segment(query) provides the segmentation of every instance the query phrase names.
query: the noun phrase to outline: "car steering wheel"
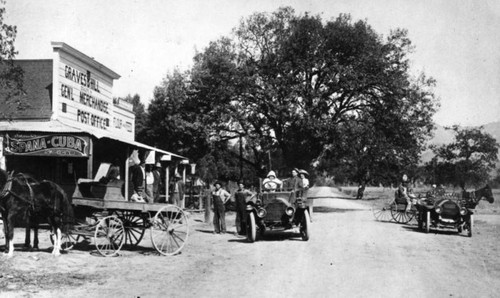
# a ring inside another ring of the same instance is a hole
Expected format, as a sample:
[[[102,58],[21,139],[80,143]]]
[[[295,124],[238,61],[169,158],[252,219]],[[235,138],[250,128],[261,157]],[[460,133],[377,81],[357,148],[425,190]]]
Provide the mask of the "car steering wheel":
[[[276,182],[272,181],[267,181],[263,183],[263,186],[265,190],[276,190],[278,188],[278,184]]]

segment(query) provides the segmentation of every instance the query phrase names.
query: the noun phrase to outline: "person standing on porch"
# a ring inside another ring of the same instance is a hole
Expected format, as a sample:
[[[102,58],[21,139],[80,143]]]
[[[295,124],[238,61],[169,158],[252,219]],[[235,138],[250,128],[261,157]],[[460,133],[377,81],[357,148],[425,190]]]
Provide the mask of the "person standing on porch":
[[[172,189],[172,204],[173,204],[181,208],[182,208],[182,201],[184,197],[184,184],[182,180],[182,177],[177,173],[175,173],[173,186]]]
[[[145,197],[148,203],[152,203],[154,202],[153,189],[154,181],[154,177],[152,169],[153,165],[151,164],[147,164],[146,167],[145,173],[146,185],[145,191],[146,195]]]
[[[214,234],[218,233],[226,234],[225,213],[225,209],[224,204],[228,201],[231,196],[227,191],[222,188],[222,182],[217,182],[214,184],[215,190],[212,191],[212,200],[214,215],[213,214]]]
[[[145,165],[144,161],[140,160],[138,165],[136,164],[130,168],[130,175],[131,201],[142,202],[146,202],[144,201],[145,193],[144,195],[145,187],[145,168],[144,170]]]
[[[161,167],[161,163],[159,162],[158,161],[155,165],[155,166],[152,173],[153,173],[154,180],[153,185],[153,199],[155,203],[159,203],[160,201],[160,191],[162,183],[161,182],[161,172],[160,174]]]

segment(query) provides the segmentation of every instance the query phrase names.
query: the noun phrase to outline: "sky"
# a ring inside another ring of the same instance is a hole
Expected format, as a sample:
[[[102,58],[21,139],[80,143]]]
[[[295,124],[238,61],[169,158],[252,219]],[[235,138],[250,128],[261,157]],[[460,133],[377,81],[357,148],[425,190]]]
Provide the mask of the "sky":
[[[421,72],[436,79],[437,83],[434,93],[439,99],[440,107],[434,118],[439,125],[481,125],[500,121],[500,29],[500,0],[494,0],[266,0],[84,0],[6,0],[5,24],[17,26],[18,31],[15,45],[18,52],[17,59],[53,59],[51,41],[64,42],[84,53],[121,75],[120,79],[114,82],[113,93],[117,98],[138,93],[146,106],[153,97],[154,87],[160,85],[163,79],[176,68],[182,71],[190,68],[196,51],[202,51],[210,42],[229,35],[242,19],[256,12],[275,12],[279,7],[292,6],[297,14],[309,13],[320,16],[325,22],[335,18],[341,13],[349,13],[354,20],[366,20],[377,33],[387,37],[391,29],[406,28],[415,50],[411,55],[412,73],[417,74]]]

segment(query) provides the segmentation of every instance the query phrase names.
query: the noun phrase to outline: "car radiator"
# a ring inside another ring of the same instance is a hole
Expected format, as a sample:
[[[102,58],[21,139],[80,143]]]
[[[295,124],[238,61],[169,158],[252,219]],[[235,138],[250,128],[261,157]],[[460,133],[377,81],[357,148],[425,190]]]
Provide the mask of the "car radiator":
[[[279,201],[274,201],[265,206],[267,213],[265,220],[272,221],[281,221],[287,207],[283,202]]]

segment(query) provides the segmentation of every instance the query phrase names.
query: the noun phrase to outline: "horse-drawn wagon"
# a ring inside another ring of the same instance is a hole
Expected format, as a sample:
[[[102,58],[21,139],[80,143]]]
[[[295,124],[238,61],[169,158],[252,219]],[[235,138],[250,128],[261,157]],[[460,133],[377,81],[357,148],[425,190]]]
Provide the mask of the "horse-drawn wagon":
[[[85,239],[88,240],[92,239],[97,250],[102,256],[114,256],[119,252],[123,245],[134,247],[138,245],[145,235],[145,231],[149,228],[151,242],[158,253],[165,255],[173,255],[179,253],[187,243],[189,232],[188,218],[182,209],[175,205],[160,203],[145,203],[128,201],[118,192],[114,191],[115,185],[109,185],[98,182],[89,182],[84,180],[79,182],[73,196],[72,203],[74,207],[75,220],[72,227],[65,237],[66,248],[70,248],[75,244]]]
[[[181,208],[170,204],[154,203],[149,204],[129,201],[125,199],[121,192],[116,190],[117,186],[123,184],[115,182],[103,183],[86,179],[80,179],[71,202],[63,189],[51,181],[38,181],[22,173],[10,174],[0,169],[0,207],[4,224],[6,243],[5,250],[12,256],[13,250],[14,219],[19,215],[28,214],[27,230],[25,244],[30,245],[29,229],[33,228],[35,232],[34,248],[38,248],[38,221],[47,219],[52,229],[51,240],[54,245],[53,254],[59,254],[59,249],[68,250],[80,242],[93,242],[97,251],[104,256],[116,256],[123,245],[136,246],[143,240],[146,229],[150,229],[151,242],[156,250],[163,255],[173,255],[179,253],[187,243],[189,232],[188,218]],[[63,233],[61,240],[61,229]]]
[[[376,206],[372,208],[373,214],[377,221],[389,221],[393,220],[398,223],[406,224],[412,221],[415,217],[417,212],[416,205],[418,199],[416,195],[411,195],[409,201],[403,197],[396,190],[394,197],[383,203],[382,206]]]

